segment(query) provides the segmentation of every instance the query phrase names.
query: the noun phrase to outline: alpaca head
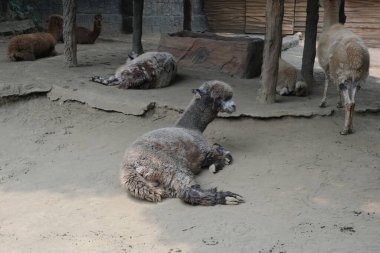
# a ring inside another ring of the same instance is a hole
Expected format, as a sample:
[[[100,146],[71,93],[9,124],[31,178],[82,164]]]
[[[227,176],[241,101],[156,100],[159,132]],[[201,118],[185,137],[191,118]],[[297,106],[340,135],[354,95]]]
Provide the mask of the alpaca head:
[[[103,20],[103,18],[101,14],[96,14],[94,17],[94,19],[95,23],[99,26],[101,26],[101,24]]]
[[[232,88],[227,84],[221,81],[214,80],[203,83],[198,89],[193,89],[193,93],[195,94],[195,99],[201,101],[214,111],[217,112],[222,112],[231,113],[236,110],[236,105],[232,100],[233,92]]]
[[[139,56],[137,53],[132,51],[132,52],[129,53],[127,59],[126,58],[126,63],[128,63],[132,61]]]

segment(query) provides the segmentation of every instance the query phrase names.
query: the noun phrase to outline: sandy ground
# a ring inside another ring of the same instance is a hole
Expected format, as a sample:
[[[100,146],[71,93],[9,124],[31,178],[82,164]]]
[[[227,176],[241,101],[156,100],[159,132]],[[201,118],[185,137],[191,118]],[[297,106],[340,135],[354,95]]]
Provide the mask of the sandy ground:
[[[380,246],[380,165],[380,126],[379,115],[357,115],[355,122],[359,131],[352,135],[341,137],[336,130],[343,120],[340,116],[308,119],[281,119],[264,121],[248,119],[230,120],[218,119],[209,126],[205,133],[210,142],[217,142],[229,148],[234,155],[234,163],[215,175],[206,170],[198,177],[198,182],[205,188],[214,186],[242,194],[247,202],[238,206],[194,207],[183,204],[179,199],[168,199],[157,205],[133,199],[122,192],[118,182],[118,171],[124,149],[138,136],[149,130],[171,125],[179,115],[175,112],[157,111],[142,117],[127,116],[119,113],[109,113],[90,108],[78,103],[63,103],[52,102],[44,97],[3,104],[0,108],[0,206],[0,252],[358,252],[380,252]]]
[[[191,207],[174,198],[155,204],[135,200],[123,192],[118,182],[119,168],[124,150],[137,137],[150,130],[172,125],[179,116],[178,111],[165,109],[166,102],[181,107],[191,100],[189,90],[206,78],[215,76],[198,73],[181,73],[179,84],[169,88],[165,98],[161,97],[167,90],[148,93],[161,105],[139,117],[96,110],[85,104],[65,100],[85,98],[88,105],[92,102],[100,107],[123,109],[125,100],[135,98],[128,103],[133,104],[149,92],[121,93],[116,89],[88,84],[88,76],[98,72],[110,72],[123,61],[130,44],[123,42],[99,42],[93,47],[79,46],[81,67],[69,70],[62,67],[62,55],[33,62],[10,63],[5,60],[5,40],[0,41],[0,71],[4,94],[21,94],[25,91],[38,91],[45,92],[59,88],[67,90],[67,98],[53,102],[44,95],[29,97],[13,102],[0,103],[0,252],[229,252],[289,253],[294,252],[380,252],[380,113],[356,113],[354,120],[356,133],[347,137],[338,135],[343,123],[342,112],[316,113],[330,117],[290,118],[259,120],[246,117],[215,120],[204,133],[210,141],[219,143],[233,151],[234,163],[215,175],[206,170],[196,178],[203,188],[216,187],[238,193],[245,197],[247,203],[237,206]],[[252,90],[257,88],[259,79],[245,80],[216,75],[234,86],[238,108],[245,108],[253,113],[259,110],[295,116],[299,107],[314,108],[319,102],[321,86],[312,98],[281,98],[281,103],[263,108],[252,106]],[[371,75],[368,87],[378,85],[380,76],[380,50],[371,50]],[[368,101],[379,108],[378,94],[365,87],[359,95],[359,101]],[[301,48],[296,47],[283,52],[283,57],[299,67]],[[154,41],[144,40],[145,49],[155,49],[156,37]],[[330,96],[330,111],[336,101]],[[371,109],[365,102],[358,105]],[[329,93],[337,95],[332,87]],[[58,45],[58,51],[62,52],[62,45]],[[55,99],[51,91],[48,96]]]

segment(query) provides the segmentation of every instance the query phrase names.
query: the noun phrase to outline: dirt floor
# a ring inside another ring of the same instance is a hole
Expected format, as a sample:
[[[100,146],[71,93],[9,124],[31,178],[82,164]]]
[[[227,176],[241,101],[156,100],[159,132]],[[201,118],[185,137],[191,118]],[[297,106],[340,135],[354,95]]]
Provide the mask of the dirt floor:
[[[231,252],[289,253],[298,252],[380,252],[380,113],[357,113],[354,118],[355,134],[347,136],[338,135],[343,123],[342,112],[334,113],[327,117],[286,117],[262,120],[245,117],[214,120],[204,133],[211,142],[217,142],[230,149],[234,157],[234,163],[215,175],[206,170],[196,178],[203,188],[216,187],[243,195],[247,203],[235,206],[195,207],[184,204],[179,199],[168,199],[156,204],[136,200],[124,193],[119,185],[119,168],[124,150],[136,138],[147,131],[172,125],[179,116],[178,112],[159,107],[139,117],[94,109],[85,104],[63,100],[51,101],[44,94],[15,101],[8,99],[0,105],[0,252]],[[21,63],[0,74],[8,81],[27,82],[26,74],[9,76],[28,63]],[[285,52],[289,56],[293,54],[299,58],[299,48]],[[371,73],[374,84],[380,75],[373,68]],[[45,68],[32,82],[44,79]],[[187,102],[191,94],[177,96]],[[50,82],[63,82],[68,80],[56,78]],[[87,66],[81,70],[88,74]],[[68,75],[66,70],[62,70],[62,75]],[[7,66],[2,59],[0,66]],[[374,96],[372,103],[379,103]],[[100,69],[99,64],[92,68]]]

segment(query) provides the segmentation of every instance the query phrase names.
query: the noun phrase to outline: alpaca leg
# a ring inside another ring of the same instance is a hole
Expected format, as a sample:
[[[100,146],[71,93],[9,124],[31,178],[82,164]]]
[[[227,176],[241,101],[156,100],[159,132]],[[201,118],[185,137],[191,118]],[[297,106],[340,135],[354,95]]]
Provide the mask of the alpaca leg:
[[[351,122],[352,118],[351,112],[352,104],[349,94],[349,91],[345,85],[344,88],[341,89],[342,91],[345,103],[345,116],[344,127],[342,131],[339,133],[342,135],[346,135],[352,133],[352,129],[350,127]],[[343,87],[343,85],[340,86]]]
[[[215,188],[210,189],[206,190],[201,189],[199,185],[195,184],[183,190],[178,197],[188,204],[194,205],[198,205],[211,206],[219,204],[228,205],[236,205],[244,202],[244,199],[239,195],[228,191],[224,192],[225,191],[219,191]]]
[[[343,108],[343,96],[342,91],[338,88],[339,97],[338,100],[337,104],[337,108]]]
[[[26,61],[34,61],[36,59],[33,53],[28,53],[30,52],[26,53],[23,55],[23,59]]]
[[[320,106],[322,108],[326,107],[327,93],[329,82],[329,78],[327,72],[325,75],[325,83],[323,96],[321,101]]]
[[[164,182],[164,189],[171,189],[171,191],[176,193],[176,197],[180,198],[182,200],[186,203],[193,205],[199,205],[210,206],[218,204],[233,205],[239,204],[244,202],[243,198],[239,195],[228,191],[224,192],[222,191],[218,191],[214,188],[207,190],[201,189],[199,185],[195,181],[193,175],[182,171],[176,171],[171,178],[167,178],[168,182]]]
[[[349,127],[350,131],[353,132],[353,116],[355,108],[355,96],[358,89],[356,88],[358,87],[353,87],[351,93],[351,105],[350,110]]]
[[[91,81],[99,83],[104,85],[111,86],[119,85],[121,81],[120,80],[120,79],[115,76],[111,76],[107,78],[102,77],[98,76],[91,77]]]
[[[32,61],[36,60],[34,53],[32,49],[28,49],[30,50],[26,50],[19,54],[22,55],[23,60],[28,61]]]
[[[225,165],[229,165],[232,163],[233,159],[230,151],[229,151],[222,146],[218,144],[215,143],[212,147],[211,151],[208,153],[202,167],[209,167],[209,170],[214,173],[224,168]]]

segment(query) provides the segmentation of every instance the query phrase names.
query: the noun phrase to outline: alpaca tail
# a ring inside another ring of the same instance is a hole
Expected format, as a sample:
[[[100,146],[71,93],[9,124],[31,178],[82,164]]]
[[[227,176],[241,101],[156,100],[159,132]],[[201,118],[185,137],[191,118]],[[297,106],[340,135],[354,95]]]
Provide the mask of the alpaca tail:
[[[120,78],[119,78],[115,76],[111,76],[107,78],[106,77],[94,76],[93,78],[92,76],[90,80],[94,82],[109,86],[115,86],[120,84],[121,82]]]
[[[123,167],[121,174],[121,183],[124,189],[130,193],[133,196],[140,199],[147,200],[153,202],[160,202],[165,196],[163,188],[156,187],[142,177],[134,168],[128,167]]]

